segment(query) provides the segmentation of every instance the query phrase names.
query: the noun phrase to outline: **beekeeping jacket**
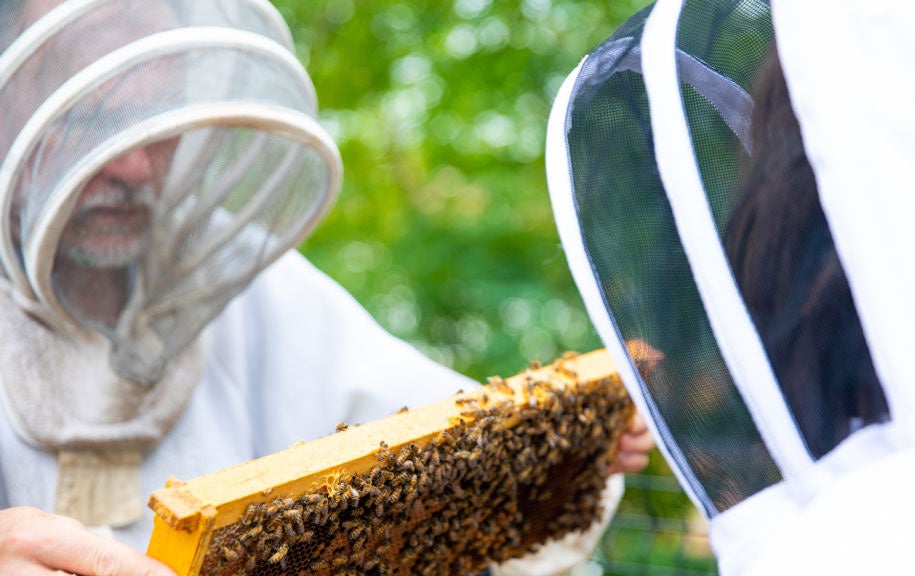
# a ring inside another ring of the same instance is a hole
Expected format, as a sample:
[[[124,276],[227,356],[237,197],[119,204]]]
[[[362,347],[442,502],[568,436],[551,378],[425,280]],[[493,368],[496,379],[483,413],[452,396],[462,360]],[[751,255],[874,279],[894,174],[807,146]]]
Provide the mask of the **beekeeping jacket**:
[[[910,189],[915,179],[915,51],[912,35],[915,16],[911,3],[886,1],[660,0],[635,15],[581,62],[565,81],[555,101],[548,128],[547,171],[554,212],[571,269],[594,322],[682,486],[710,522],[710,537],[723,574],[891,574],[907,572],[910,520],[915,511],[915,389],[909,364],[915,304],[912,296],[913,196]],[[625,343],[642,339],[665,355],[653,374],[640,376]]]
[[[354,300],[290,249],[299,244],[327,210],[339,188],[342,168],[337,147],[315,119],[317,108],[313,83],[294,55],[289,29],[267,0],[80,0],[37,2],[18,0],[0,5],[0,99],[5,108],[0,127],[0,398],[0,506],[29,505],[75,517],[87,524],[114,527],[119,538],[143,549],[152,524],[144,497],[172,475],[188,479],[329,433],[338,421],[363,422],[386,416],[402,405],[420,406],[473,384],[382,331]]]

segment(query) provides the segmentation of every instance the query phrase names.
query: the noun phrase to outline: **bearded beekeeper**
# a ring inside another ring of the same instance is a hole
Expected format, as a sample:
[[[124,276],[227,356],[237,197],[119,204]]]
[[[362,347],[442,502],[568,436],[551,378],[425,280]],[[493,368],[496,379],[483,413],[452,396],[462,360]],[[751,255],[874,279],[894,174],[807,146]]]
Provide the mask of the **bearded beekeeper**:
[[[16,0],[0,4],[0,258],[0,573],[26,576],[59,573],[99,576],[167,575],[171,571],[143,555],[152,525],[144,497],[172,475],[191,479],[331,432],[338,421],[364,422],[386,416],[405,403],[417,407],[474,384],[385,333],[348,294],[292,251],[325,213],[341,184],[341,161],[334,143],[316,122],[315,89],[293,52],[289,30],[267,0]],[[593,545],[600,526],[591,534],[544,551],[519,573],[553,573],[581,559]],[[621,471],[644,468],[647,433],[635,428],[622,447]],[[608,492],[608,511],[621,488]]]
[[[746,0],[736,1],[660,0],[639,13],[585,59],[564,83],[551,114],[547,154],[548,176],[555,214],[571,269],[594,322],[683,487],[710,521],[710,537],[723,575],[822,574],[901,574],[911,572],[911,520],[915,515],[915,397],[911,365],[911,328],[915,323],[913,247],[915,243],[915,105],[915,9],[911,3],[888,0]],[[645,380],[637,373],[623,343],[638,337],[665,353],[665,361]]]

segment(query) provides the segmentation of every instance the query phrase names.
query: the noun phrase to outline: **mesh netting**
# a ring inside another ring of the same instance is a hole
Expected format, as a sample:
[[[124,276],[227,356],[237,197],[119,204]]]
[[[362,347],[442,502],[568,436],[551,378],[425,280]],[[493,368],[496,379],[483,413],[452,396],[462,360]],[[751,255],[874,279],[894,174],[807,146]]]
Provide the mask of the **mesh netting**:
[[[586,59],[573,91],[566,121],[567,144],[573,191],[585,248],[604,300],[621,341],[643,340],[666,356],[658,369],[640,383],[649,399],[649,407],[672,457],[701,499],[709,516],[724,510],[782,479],[723,361],[690,270],[656,166],[646,94],[638,64],[641,30],[650,8],[638,14]],[[699,66],[695,72],[700,76],[707,72]]]
[[[216,164],[234,165],[234,170],[209,169],[174,205],[161,202],[145,209],[138,201],[135,209],[118,204],[115,224],[97,206],[84,214],[77,212],[62,232],[61,249],[82,250],[97,258],[130,259],[127,267],[119,267],[110,274],[80,275],[74,272],[73,255],[57,256],[50,278],[55,296],[71,316],[109,336],[115,346],[113,361],[124,364],[124,371],[147,369],[149,361],[164,362],[182,349],[253,277],[283,252],[297,243],[303,229],[319,217],[320,195],[326,193],[330,182],[324,157],[306,146],[297,146],[282,137],[244,128],[210,128],[184,134],[183,138],[206,140],[198,152]],[[98,300],[87,296],[100,293],[85,282],[99,282],[108,295],[114,287],[120,288],[121,299]],[[175,143],[167,141],[144,149],[152,157],[158,145],[174,149]]]
[[[315,121],[316,105],[312,81],[291,52],[289,33],[275,9],[262,0],[144,1],[73,0],[45,13],[32,14],[31,5],[19,4],[11,13],[10,29],[32,24],[4,54],[0,74],[0,95],[12,98],[13,119],[0,124],[9,138],[0,138],[4,160],[1,190],[9,226],[2,246],[5,266],[18,291],[50,311],[52,324],[68,323],[100,332],[112,340],[112,365],[120,375],[139,382],[155,382],[165,365],[263,268],[302,239],[326,210],[339,185],[339,157],[331,140]]]
[[[182,49],[179,54],[158,57],[133,66],[91,90],[85,90],[80,100],[61,110],[55,119],[45,127],[42,135],[33,143],[31,160],[22,168],[32,176],[26,181],[21,181],[14,192],[18,198],[29,198],[22,216],[22,230],[27,235],[34,222],[37,211],[46,204],[47,198],[74,163],[113,137],[137,124],[173,111],[232,99],[307,110],[310,103],[303,99],[301,86],[288,80],[294,69],[277,65],[265,66],[264,55],[237,50],[203,47],[195,50]],[[226,83],[226,70],[231,70],[232,85]],[[219,164],[210,169],[220,169]]]
[[[687,2],[680,34],[703,48],[697,55],[728,76],[739,80],[754,99],[749,145],[753,153],[749,155],[744,146],[720,127],[720,117],[704,103],[687,97],[685,109],[692,129],[694,149],[712,207],[719,206],[719,231],[738,285],[759,333],[780,388],[811,454],[818,459],[858,428],[889,419],[887,404],[868,350],[845,274],[819,201],[814,174],[804,152],[802,139],[773,46],[767,2]],[[692,26],[694,21],[717,23],[712,27]],[[742,27],[730,23],[737,11]],[[722,165],[729,167],[727,173],[717,168]]]
[[[5,157],[16,136],[41,103],[74,74],[99,58],[118,48],[155,33],[190,26],[225,26],[254,32],[286,43],[285,30],[279,28],[261,3],[256,1],[174,0],[167,2],[95,0],[91,2],[71,3],[85,5],[83,10],[71,10],[64,14],[53,14],[42,22],[49,32],[31,40],[27,45],[16,46],[15,54],[5,54],[8,66],[0,69],[0,96],[10,111],[0,125],[0,158]],[[54,7],[65,2],[30,2],[15,0],[0,5],[0,51],[5,51],[15,38]],[[211,84],[214,77],[210,71],[222,69],[217,68],[197,68],[208,74]],[[117,22],[117,34],[109,30],[112,22]],[[145,104],[151,104],[155,99],[147,97]],[[314,102],[309,102],[309,109],[314,112]],[[142,12],[143,18],[130,17]]]

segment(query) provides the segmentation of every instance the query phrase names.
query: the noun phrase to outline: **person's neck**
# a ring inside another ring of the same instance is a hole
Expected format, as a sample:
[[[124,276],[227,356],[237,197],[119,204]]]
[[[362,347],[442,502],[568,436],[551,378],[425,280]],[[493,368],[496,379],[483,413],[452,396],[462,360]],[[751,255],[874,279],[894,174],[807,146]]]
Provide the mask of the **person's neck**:
[[[55,288],[61,301],[65,302],[65,306],[71,313],[91,322],[113,328],[126,302],[128,294],[128,271],[127,267],[107,268],[87,266],[76,263],[65,257],[57,257],[54,272],[55,280]]]

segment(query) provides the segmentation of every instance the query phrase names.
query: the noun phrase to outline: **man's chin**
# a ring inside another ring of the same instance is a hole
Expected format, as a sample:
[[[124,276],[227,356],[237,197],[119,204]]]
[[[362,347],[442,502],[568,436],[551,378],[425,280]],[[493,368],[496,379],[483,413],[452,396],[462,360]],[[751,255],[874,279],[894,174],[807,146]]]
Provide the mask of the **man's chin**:
[[[127,266],[134,262],[141,253],[143,246],[143,240],[135,237],[113,236],[112,237],[98,238],[90,242],[66,243],[62,241],[59,250],[59,257],[65,260],[69,263],[84,267],[105,269],[122,268]]]

